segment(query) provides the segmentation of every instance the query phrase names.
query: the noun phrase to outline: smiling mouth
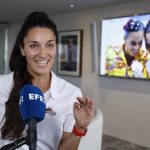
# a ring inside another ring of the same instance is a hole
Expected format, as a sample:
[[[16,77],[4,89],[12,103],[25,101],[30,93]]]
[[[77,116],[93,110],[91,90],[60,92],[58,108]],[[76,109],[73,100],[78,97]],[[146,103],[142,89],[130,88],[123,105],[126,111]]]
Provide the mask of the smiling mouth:
[[[137,49],[133,49],[132,51],[135,55],[138,51]]]
[[[36,63],[39,64],[45,65],[48,64],[49,60],[35,60]]]

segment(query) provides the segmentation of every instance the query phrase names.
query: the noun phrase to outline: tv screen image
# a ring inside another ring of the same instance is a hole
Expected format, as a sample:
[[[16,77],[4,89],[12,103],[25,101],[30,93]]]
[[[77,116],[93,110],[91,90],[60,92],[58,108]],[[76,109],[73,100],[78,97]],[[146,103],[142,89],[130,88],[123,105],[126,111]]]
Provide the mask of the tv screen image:
[[[150,79],[150,14],[142,14],[140,15],[136,15],[123,17],[109,18],[102,19],[101,34],[101,45],[100,66],[100,75],[117,77],[143,79]]]

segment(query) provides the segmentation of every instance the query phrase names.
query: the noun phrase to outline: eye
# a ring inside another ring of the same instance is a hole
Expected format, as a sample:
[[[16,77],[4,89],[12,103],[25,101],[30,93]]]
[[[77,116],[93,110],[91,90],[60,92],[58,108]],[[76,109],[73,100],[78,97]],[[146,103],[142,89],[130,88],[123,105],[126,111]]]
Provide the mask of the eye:
[[[142,41],[140,41],[137,43],[136,41],[131,41],[130,43],[132,46],[136,46],[138,44],[140,47],[142,45]]]
[[[146,48],[149,49],[150,48],[150,44],[148,43],[146,43]]]
[[[32,44],[28,47],[32,48],[36,48],[38,46],[36,44]]]
[[[54,44],[50,43],[46,45],[51,48],[52,47],[54,47]]]
[[[135,41],[131,41],[130,43],[133,47],[134,45],[135,47],[136,43]]]
[[[141,41],[137,44],[142,45],[142,41]]]

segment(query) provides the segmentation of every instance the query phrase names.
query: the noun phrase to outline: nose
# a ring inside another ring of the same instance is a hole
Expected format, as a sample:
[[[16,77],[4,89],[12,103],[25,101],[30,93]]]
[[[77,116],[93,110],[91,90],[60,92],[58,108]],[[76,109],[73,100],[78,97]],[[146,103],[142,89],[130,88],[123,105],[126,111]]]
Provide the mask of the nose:
[[[140,48],[139,44],[136,44],[134,47],[134,49],[138,50]]]
[[[39,56],[43,58],[44,57],[46,56],[47,52],[46,48],[43,46],[41,48],[40,46],[39,52]]]

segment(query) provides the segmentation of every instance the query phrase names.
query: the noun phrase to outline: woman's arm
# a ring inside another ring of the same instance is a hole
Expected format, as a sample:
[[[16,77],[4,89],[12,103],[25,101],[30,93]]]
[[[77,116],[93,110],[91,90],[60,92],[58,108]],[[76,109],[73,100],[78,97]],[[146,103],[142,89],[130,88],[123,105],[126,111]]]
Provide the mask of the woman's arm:
[[[60,145],[59,144],[59,149],[57,150],[68,150],[66,149],[73,150],[77,150],[78,148],[78,147],[81,137],[74,135],[74,133],[63,132],[63,134]]]
[[[74,127],[77,132],[81,133],[80,137],[75,131],[70,132],[72,133],[64,132],[63,133],[63,134],[58,150],[68,150],[66,149],[73,150],[77,150],[83,133],[83,136],[86,131],[88,126],[92,119],[94,115],[94,103],[93,99],[92,99],[88,97],[83,98],[79,97],[77,98],[78,102],[79,103],[75,102],[74,104],[73,113],[74,113],[75,123]]]

